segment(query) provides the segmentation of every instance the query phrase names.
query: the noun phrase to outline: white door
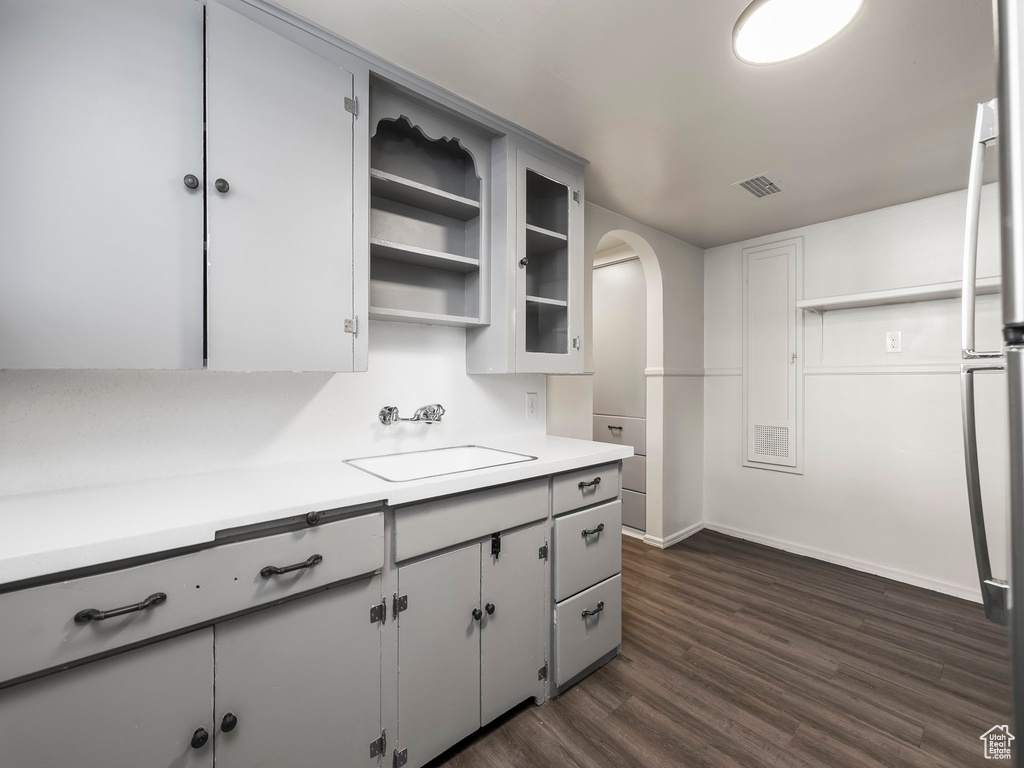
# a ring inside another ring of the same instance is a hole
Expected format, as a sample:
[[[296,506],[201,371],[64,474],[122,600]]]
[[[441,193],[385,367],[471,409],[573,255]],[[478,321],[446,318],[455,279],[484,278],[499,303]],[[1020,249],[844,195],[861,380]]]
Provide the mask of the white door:
[[[352,371],[353,367],[353,335],[345,332],[345,321],[353,316],[353,114],[346,110],[345,99],[353,97],[353,75],[329,60],[217,2],[209,2],[207,14],[207,141],[208,259],[207,332],[209,369],[222,370]]]
[[[4,172],[0,197],[0,368],[202,368],[203,360],[203,6],[195,0],[144,2],[137,0],[0,0],[0,167]],[[188,174],[196,176],[195,190],[184,184]]]
[[[519,149],[517,153],[516,294],[516,368],[518,372],[559,373],[581,373],[583,362],[583,237],[582,190],[576,175]]]

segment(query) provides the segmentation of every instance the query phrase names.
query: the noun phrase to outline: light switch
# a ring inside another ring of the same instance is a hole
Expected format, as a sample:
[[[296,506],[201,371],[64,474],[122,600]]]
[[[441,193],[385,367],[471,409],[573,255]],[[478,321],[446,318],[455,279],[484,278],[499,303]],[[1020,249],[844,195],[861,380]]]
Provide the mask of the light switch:
[[[892,331],[886,333],[885,348],[887,353],[901,353],[901,331]]]

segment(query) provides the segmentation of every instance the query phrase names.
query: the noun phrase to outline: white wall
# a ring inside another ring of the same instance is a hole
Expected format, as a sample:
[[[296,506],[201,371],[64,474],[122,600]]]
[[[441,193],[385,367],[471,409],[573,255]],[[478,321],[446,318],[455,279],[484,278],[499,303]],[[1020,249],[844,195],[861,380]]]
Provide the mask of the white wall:
[[[959,192],[708,250],[705,256],[704,510],[708,527],[974,599],[979,598],[967,506],[959,402],[959,300],[949,300],[803,315],[804,342],[803,475],[742,467],[742,327],[742,249],[748,246],[798,236],[804,237],[803,285],[797,287],[801,299],[959,280],[966,194]],[[978,398],[981,463],[994,569],[1005,576],[1005,388],[1002,374],[979,376]],[[998,236],[995,186],[985,188],[978,277],[998,275]],[[998,349],[998,296],[979,298],[979,346]],[[902,354],[884,352],[886,331],[902,331]]]
[[[369,372],[352,374],[238,374],[202,372],[94,371],[0,371],[0,495],[172,476],[246,465],[291,462],[327,457],[348,457],[480,440],[483,435],[519,432],[544,433],[545,381],[542,375],[466,376],[464,330],[371,322]],[[403,416],[432,401],[442,403],[448,411],[441,424],[384,427],[376,418],[382,405],[398,405]],[[533,421],[526,418],[526,392],[539,393],[542,411]]]

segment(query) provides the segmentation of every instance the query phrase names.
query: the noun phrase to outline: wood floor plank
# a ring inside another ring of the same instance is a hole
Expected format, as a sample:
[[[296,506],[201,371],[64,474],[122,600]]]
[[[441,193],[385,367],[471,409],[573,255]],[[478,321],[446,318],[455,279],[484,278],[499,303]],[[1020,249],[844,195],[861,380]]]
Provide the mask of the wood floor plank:
[[[696,766],[700,768],[956,768],[985,765],[980,734],[1010,717],[1008,648],[1006,629],[986,622],[980,605],[704,530],[672,548],[663,551],[629,538],[623,538],[623,649],[620,656],[542,708],[524,704],[439,757],[432,768],[584,768]]]

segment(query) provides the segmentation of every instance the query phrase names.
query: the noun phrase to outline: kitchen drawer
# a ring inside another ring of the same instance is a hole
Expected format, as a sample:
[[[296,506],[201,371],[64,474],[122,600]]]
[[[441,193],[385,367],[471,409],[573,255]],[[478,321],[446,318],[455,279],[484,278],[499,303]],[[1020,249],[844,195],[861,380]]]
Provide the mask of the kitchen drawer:
[[[7,617],[0,625],[0,683],[69,663],[275,601],[319,587],[378,570],[383,566],[385,550],[383,512],[378,511],[302,529],[213,547],[188,554],[102,574],[0,594],[0,615]],[[109,610],[139,603],[158,593],[166,594],[166,600],[145,610],[81,623],[75,621],[76,614],[87,609]],[[315,554],[323,558],[316,565],[282,574],[260,574],[266,566],[283,567],[304,562]]]
[[[646,531],[646,494],[638,493],[631,491],[623,490],[622,495],[622,524],[636,529],[642,531]]]
[[[482,490],[397,508],[395,512],[395,560],[400,561],[437,551],[464,542],[523,525],[547,517],[549,500],[547,477],[515,484]]]
[[[646,419],[626,417],[593,415],[593,441],[631,446],[636,454],[646,455]]]
[[[577,509],[613,499],[619,497],[619,462],[614,462],[554,476],[552,498],[553,514],[557,515]]]
[[[617,500],[606,504],[556,518],[554,522],[554,601],[560,601],[612,576],[621,571],[621,503]]]
[[[621,645],[621,576],[617,575],[557,604],[555,608],[555,685],[563,685],[591,665]],[[583,611],[594,611],[599,609],[600,613],[590,616],[583,615]]]
[[[623,459],[622,488],[628,490],[640,493],[646,493],[646,456],[637,455]]]

